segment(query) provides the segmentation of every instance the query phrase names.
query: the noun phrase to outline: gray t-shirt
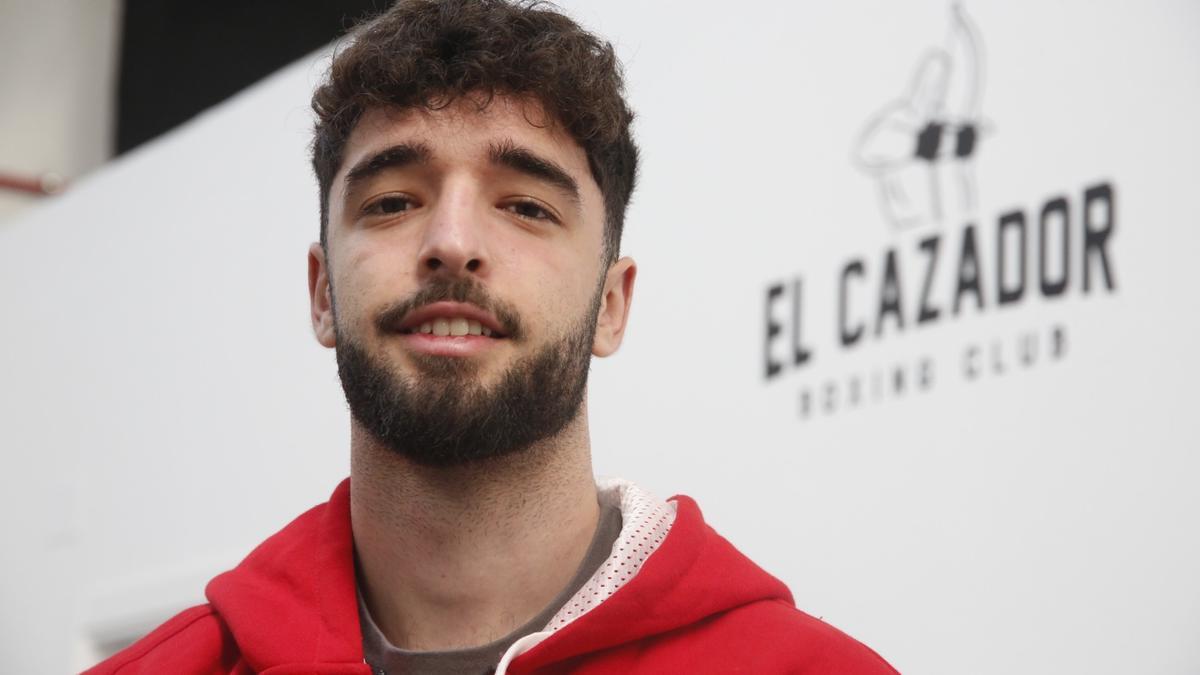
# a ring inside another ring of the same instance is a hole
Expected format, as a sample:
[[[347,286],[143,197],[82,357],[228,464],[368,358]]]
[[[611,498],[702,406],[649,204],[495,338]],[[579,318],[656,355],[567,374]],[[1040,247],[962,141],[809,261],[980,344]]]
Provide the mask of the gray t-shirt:
[[[616,505],[602,505],[597,529],[582,562],[571,581],[541,612],[524,625],[506,636],[480,647],[443,651],[413,651],[400,649],[390,644],[373,620],[359,592],[358,599],[360,622],[362,629],[365,660],[377,675],[428,675],[491,674],[508,648],[520,637],[542,630],[558,611],[589,579],[610,554],[622,526],[621,512]]]

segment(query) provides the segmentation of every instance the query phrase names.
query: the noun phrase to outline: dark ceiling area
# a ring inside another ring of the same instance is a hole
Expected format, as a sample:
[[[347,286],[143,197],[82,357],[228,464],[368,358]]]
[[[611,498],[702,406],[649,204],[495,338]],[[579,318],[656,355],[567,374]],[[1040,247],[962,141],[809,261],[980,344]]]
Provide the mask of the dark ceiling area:
[[[122,153],[169,130],[291,62],[344,35],[358,21],[384,10],[391,0],[209,0],[203,3],[178,0],[125,0],[117,95],[117,153]]]

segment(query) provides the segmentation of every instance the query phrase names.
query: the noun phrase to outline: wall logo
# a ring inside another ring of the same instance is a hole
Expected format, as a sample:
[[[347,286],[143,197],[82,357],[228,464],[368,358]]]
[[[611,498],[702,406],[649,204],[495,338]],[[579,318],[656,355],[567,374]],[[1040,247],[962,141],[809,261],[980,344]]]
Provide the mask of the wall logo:
[[[981,105],[984,80],[984,50],[979,31],[961,6],[956,4],[951,11],[951,26],[946,45],[928,50],[918,61],[907,90],[898,98],[885,105],[871,117],[858,138],[854,152],[856,165],[875,178],[882,214],[894,227],[904,229],[974,212],[976,205],[975,158],[983,124]]]
[[[907,91],[871,116],[853,145],[853,163],[870,177],[878,193],[882,219],[893,228],[882,254],[848,255],[833,279],[806,279],[802,273],[767,285],[765,303],[763,370],[768,385],[793,374],[805,376],[799,390],[798,412],[802,420],[930,391],[952,376],[971,382],[1031,369],[1063,359],[1068,351],[1068,324],[1065,318],[1046,320],[1046,312],[1037,312],[1039,326],[1024,318],[1019,330],[1010,330],[1022,307],[1117,290],[1112,250],[1117,221],[1115,185],[1110,180],[1087,181],[1077,193],[1053,192],[1032,207],[1013,207],[990,217],[980,217],[975,172],[981,140],[992,128],[981,112],[984,71],[983,43],[979,30],[961,5],[951,6],[951,28],[945,46],[929,50],[918,62]],[[937,329],[962,317],[1002,313],[1005,320],[977,323],[978,333],[957,345]],[[910,333],[912,352],[899,360],[873,361],[870,346]],[[805,293],[836,294],[836,317],[806,317]],[[817,368],[818,356],[831,351],[843,355],[837,372]],[[869,250],[879,250],[879,242],[864,242]]]

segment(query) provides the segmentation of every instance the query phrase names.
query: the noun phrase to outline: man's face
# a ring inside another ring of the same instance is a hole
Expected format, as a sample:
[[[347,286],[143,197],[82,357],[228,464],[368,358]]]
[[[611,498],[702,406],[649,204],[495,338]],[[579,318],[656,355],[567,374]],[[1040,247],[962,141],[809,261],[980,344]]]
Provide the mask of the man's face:
[[[437,111],[373,109],[364,115],[347,141],[343,163],[331,185],[327,249],[310,248],[310,286],[314,327],[322,344],[337,347],[339,371],[355,422],[385,445],[423,464],[447,465],[516,451],[560,432],[579,413],[591,354],[608,355],[620,345],[636,268],[625,258],[608,268],[603,256],[604,200],[589,170],[586,154],[569,136],[550,123],[536,104],[498,96],[483,111],[469,98]]]

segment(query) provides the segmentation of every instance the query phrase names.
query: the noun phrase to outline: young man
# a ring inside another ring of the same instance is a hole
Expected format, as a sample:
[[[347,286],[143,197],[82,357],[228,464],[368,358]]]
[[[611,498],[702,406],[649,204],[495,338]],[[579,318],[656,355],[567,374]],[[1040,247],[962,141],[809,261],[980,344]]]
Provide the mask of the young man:
[[[93,673],[725,673],[895,673],[872,650],[795,608],[789,591],[705,525],[696,504],[685,496],[666,503],[623,481],[596,486],[591,469],[585,393],[590,358],[612,354],[622,343],[637,267],[618,253],[624,214],[634,183],[637,154],[614,50],[553,10],[492,0],[405,0],[355,33],[313,99],[318,118],[313,154],[321,192],[322,238],[308,252],[312,322],[319,342],[333,349],[351,413],[352,474],[325,503],[302,515],[207,587],[208,604],[185,611]]]

